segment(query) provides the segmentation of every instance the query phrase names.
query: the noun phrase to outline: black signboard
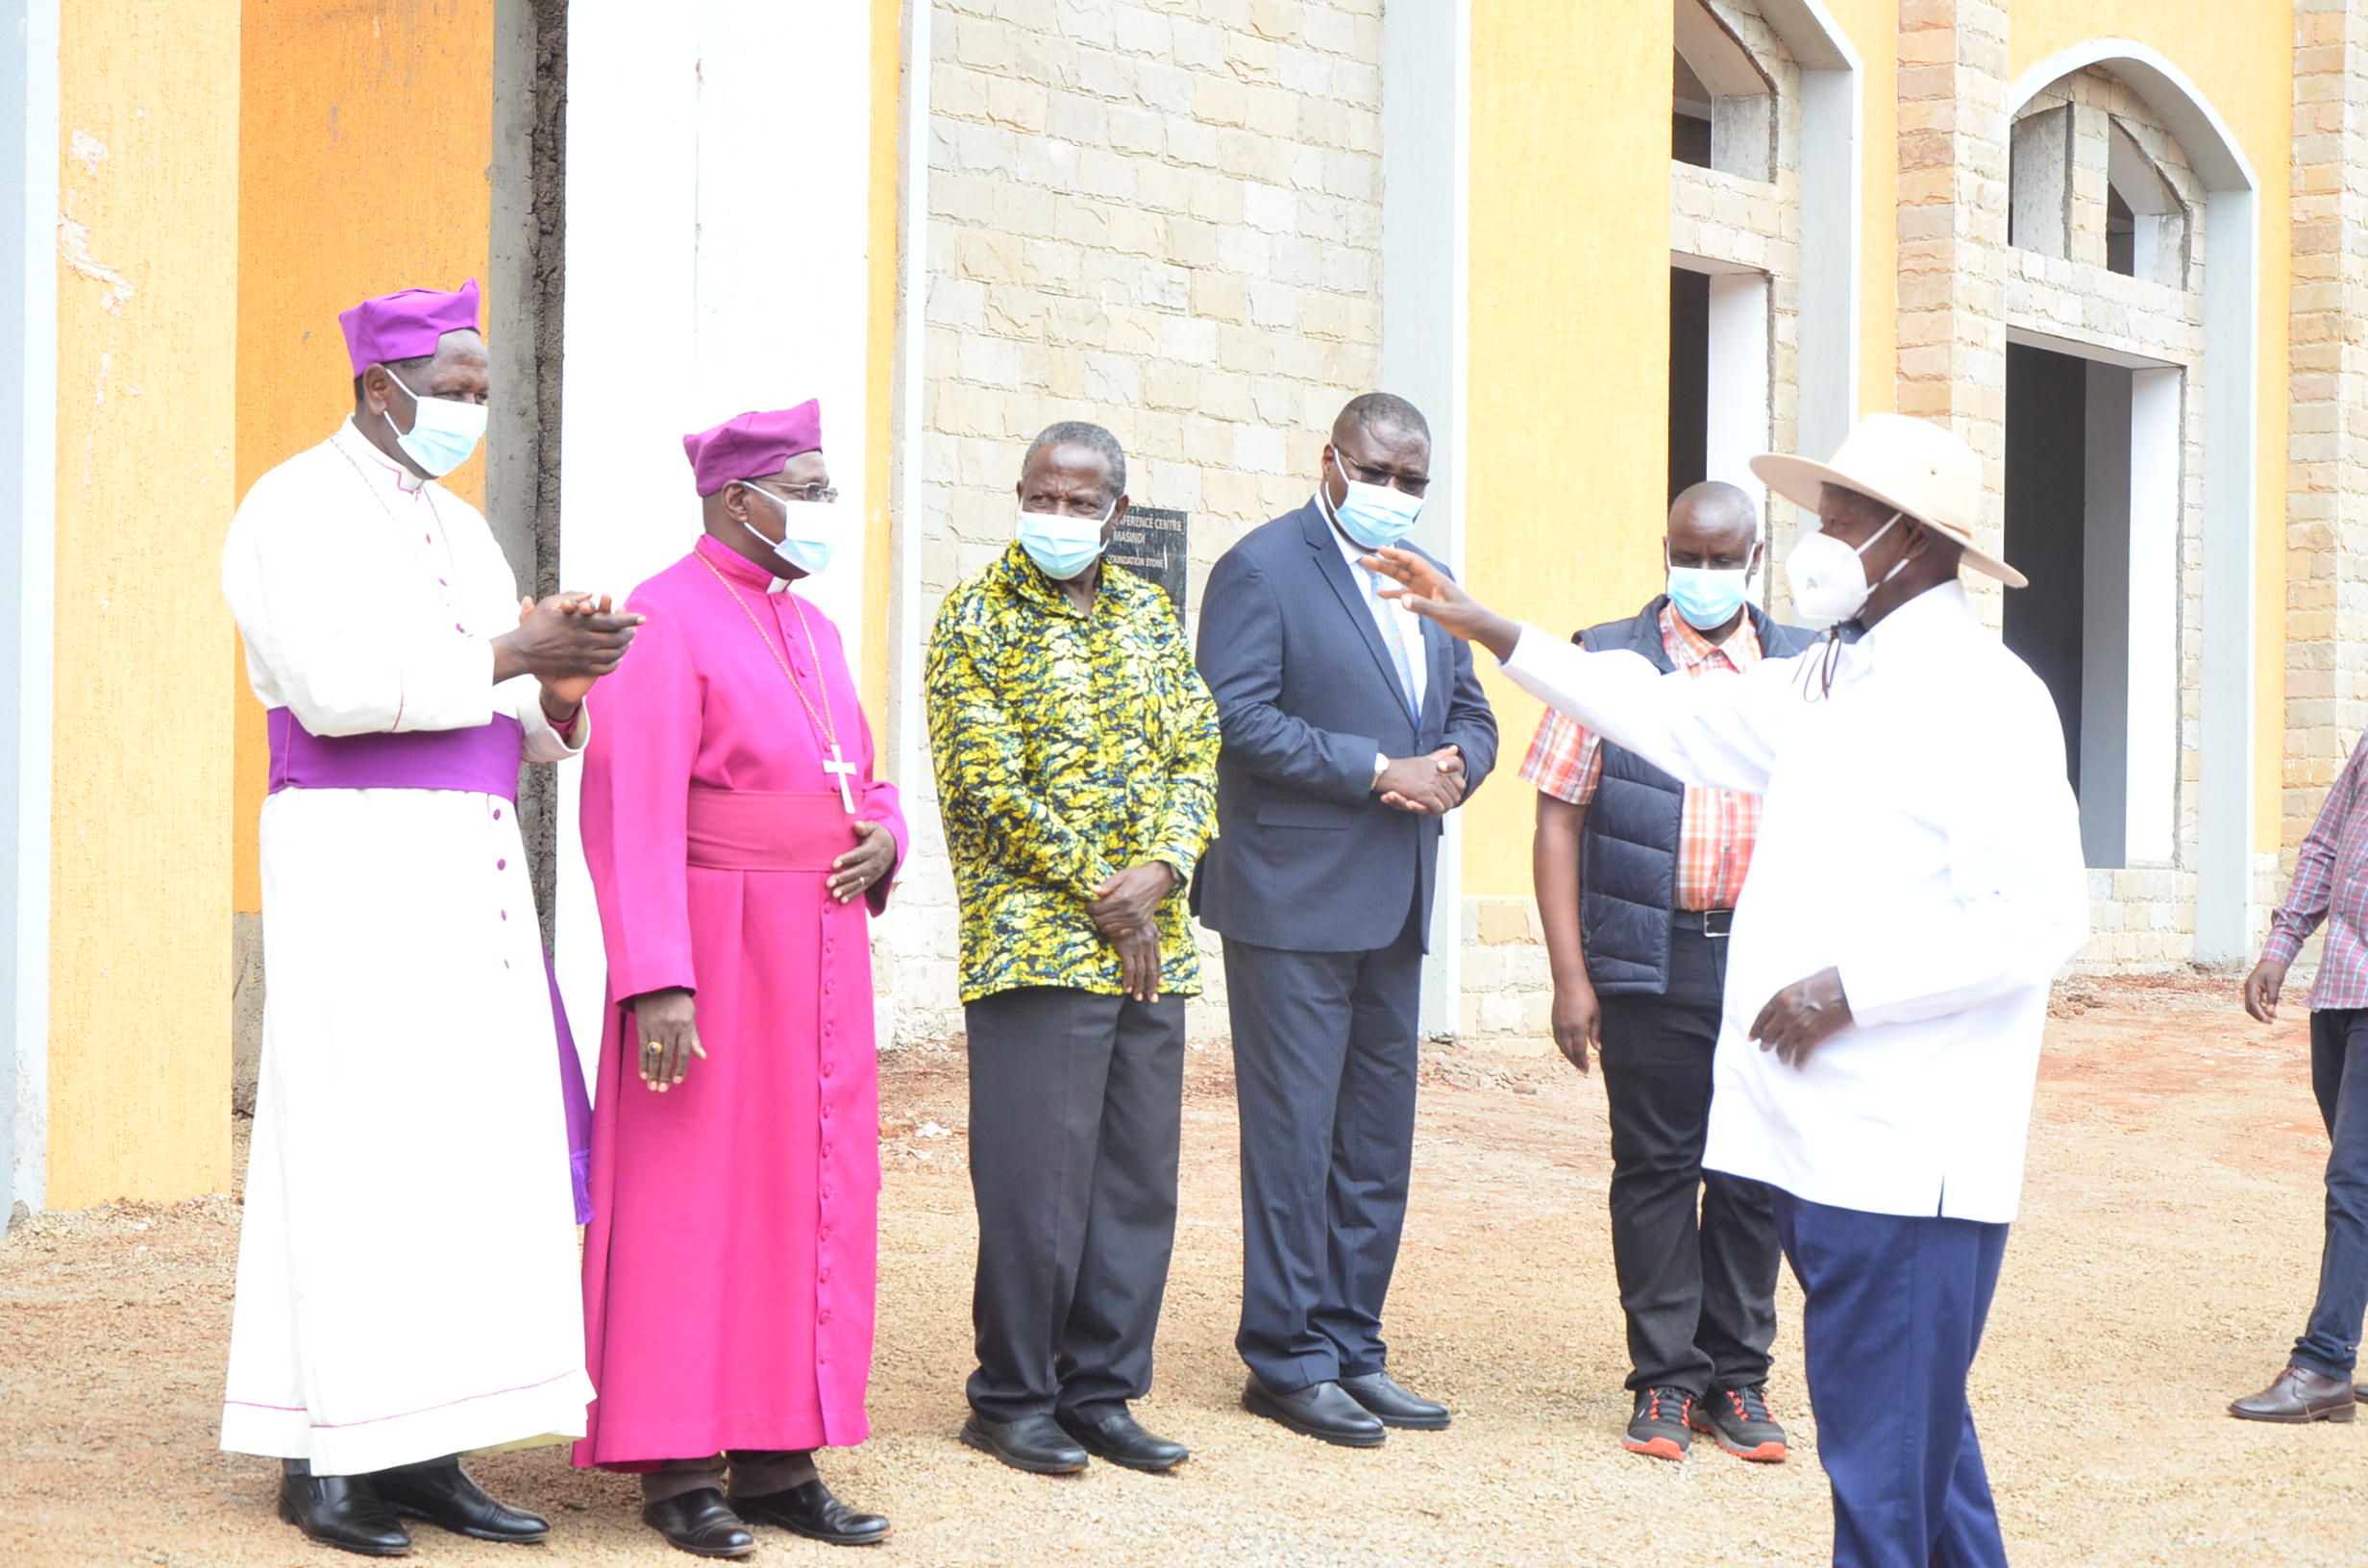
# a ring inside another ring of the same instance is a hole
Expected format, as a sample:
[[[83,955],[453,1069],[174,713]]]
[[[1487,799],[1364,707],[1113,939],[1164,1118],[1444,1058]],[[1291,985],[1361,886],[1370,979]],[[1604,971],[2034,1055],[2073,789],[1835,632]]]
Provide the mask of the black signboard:
[[[1132,504],[1115,530],[1105,552],[1106,558],[1165,589],[1180,621],[1184,618],[1188,563],[1186,512]]]

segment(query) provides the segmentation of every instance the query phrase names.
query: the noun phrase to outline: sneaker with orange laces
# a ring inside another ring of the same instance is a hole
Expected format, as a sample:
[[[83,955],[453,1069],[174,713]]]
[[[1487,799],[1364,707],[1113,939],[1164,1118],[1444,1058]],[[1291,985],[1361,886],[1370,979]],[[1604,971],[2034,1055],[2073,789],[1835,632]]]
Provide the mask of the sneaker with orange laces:
[[[1681,1461],[1687,1458],[1690,1441],[1690,1419],[1695,1408],[1696,1396],[1689,1390],[1674,1386],[1660,1386],[1638,1391],[1636,1407],[1622,1445],[1629,1451],[1666,1460]]]
[[[1712,1436],[1726,1453],[1749,1461],[1768,1463],[1785,1462],[1788,1454],[1786,1432],[1768,1411],[1764,1384],[1717,1389],[1698,1403],[1690,1413],[1692,1429]]]

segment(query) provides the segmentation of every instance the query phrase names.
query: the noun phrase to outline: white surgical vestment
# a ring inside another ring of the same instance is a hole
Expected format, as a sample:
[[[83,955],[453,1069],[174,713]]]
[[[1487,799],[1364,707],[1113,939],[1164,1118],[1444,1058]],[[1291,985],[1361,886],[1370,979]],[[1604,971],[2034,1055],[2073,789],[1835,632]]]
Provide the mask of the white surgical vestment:
[[[1838,654],[1830,696],[1819,676],[1828,646],[1716,682],[1663,674],[1629,651],[1591,653],[1527,626],[1504,670],[1521,687],[1690,784],[1758,793],[1765,799],[1755,857],[1735,916],[1705,1164],[1824,1205],[1882,1213],[2009,1222],[2016,1214],[2049,983],[2084,946],[2088,911],[2076,805],[2067,782],[2060,721],[2044,684],[1976,621],[1961,587],[1950,582],[1908,601]],[[1749,1027],[1773,992],[1835,966],[1857,1020],[1814,1048],[1805,1067],[1790,1066],[1748,1040]]]
[[[583,1366],[578,1249],[555,1026],[531,884],[511,801],[458,790],[289,788],[263,804],[259,841],[267,997],[221,1442],[226,1450],[308,1459],[316,1474],[358,1473],[538,1437],[580,1435],[590,1389]],[[481,514],[446,490],[399,469],[348,426],[261,477],[236,511],[222,570],[257,697],[322,737],[467,728],[508,714],[524,725],[526,760],[549,763],[571,753],[545,719],[530,676],[495,684],[490,639],[518,625],[515,579]]]

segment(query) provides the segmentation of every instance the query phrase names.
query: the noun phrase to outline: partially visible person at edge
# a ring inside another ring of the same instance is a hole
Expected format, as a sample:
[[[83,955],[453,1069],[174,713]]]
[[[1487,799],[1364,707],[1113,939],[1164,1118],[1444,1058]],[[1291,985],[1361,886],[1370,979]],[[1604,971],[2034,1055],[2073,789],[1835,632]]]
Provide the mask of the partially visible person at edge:
[[[2275,913],[2261,957],[2243,986],[2243,1003],[2255,1019],[2274,1023],[2285,975],[2302,944],[2324,923],[2325,948],[2308,996],[2312,1089],[2331,1144],[2325,1174],[2324,1237],[2317,1298],[2285,1367],[2267,1388],[2232,1403],[2229,1413],[2242,1419],[2287,1423],[2354,1420],[2360,1392],[2353,1382],[2368,1296],[2368,814],[2362,799],[2368,738],[2363,738],[2337,777],[2303,845],[2285,899]]]
[[[1772,1463],[1788,1457],[1786,1433],[1765,1404],[1780,1255],[1769,1190],[1760,1182],[1702,1168],[1732,921],[1759,832],[1760,799],[1751,794],[1693,788],[1549,707],[1520,772],[1538,789],[1532,870],[1554,983],[1553,1030],[1560,1048],[1582,1073],[1601,1055],[1614,1161],[1609,1198],[1615,1264],[1627,1329],[1634,1404],[1624,1446],[1656,1458],[1684,1459],[1698,1430],[1739,1458]],[[1690,486],[1670,506],[1664,543],[1667,588],[1633,618],[1593,626],[1572,640],[1590,650],[1626,649],[1698,679],[1730,678],[1807,648],[1813,634],[1777,624],[1746,599],[1764,555],[1750,497],[1731,483]]]
[[[314,1542],[367,1556],[407,1554],[407,1517],[490,1541],[540,1541],[549,1525],[485,1495],[460,1467],[461,1453],[579,1435],[589,1395],[574,1281],[583,1194],[570,1171],[588,1121],[580,1071],[556,1010],[514,805],[520,766],[572,758],[585,745],[584,695],[626,655],[637,619],[580,594],[521,603],[511,571],[480,512],[435,481],[468,459],[481,439],[491,389],[475,280],[456,292],[416,288],[367,300],[340,315],[353,374],[354,414],[326,440],[266,472],[240,503],[224,551],[223,586],[244,642],[249,680],[267,713],[272,768],[259,843],[270,975],[220,1446],[284,1459],[278,1512]]]
[[[1243,1300],[1235,1344],[1246,1366],[1244,1408],[1301,1434],[1343,1446],[1374,1447],[1394,1428],[1438,1431],[1450,1423],[1448,1407],[1401,1385],[1390,1372],[1382,1321],[1403,1229],[1412,1170],[1422,959],[1427,947],[1443,819],[1483,784],[1495,762],[1497,728],[1466,648],[1380,597],[1364,552],[1406,537],[1426,502],[1431,451],[1428,424],[1411,402],[1369,392],[1342,407],[1320,451],[1319,485],[1305,504],[1254,529],[1215,563],[1203,600],[1196,655],[1224,726],[1219,764],[1219,831],[1195,890],[1198,916],[1223,942],[1240,1126],[1244,1232]]]
[[[973,1310],[976,1353],[962,1440],[1024,1472],[1074,1473],[1096,1457],[1138,1471],[1168,1471],[1187,1458],[1186,1445],[1146,1431],[1129,1408],[1147,1393],[1176,1215],[1186,1000],[1202,983],[1182,893],[1212,831],[1217,717],[1166,593],[1103,556],[1127,509],[1125,455],[1106,429],[1073,421],[1047,428],[1027,449],[1017,486],[1017,538],[994,563],[949,594],[935,623],[925,677],[928,725],[948,845],[959,899],[960,988],[968,1034],[971,1169],[979,1231]]]
[[[1834,1561],[1841,1568],[2000,1568],[2008,1560],[1965,1390],[2019,1196],[2048,986],[2086,940],[2085,876],[2059,716],[2046,687],[1977,620],[1958,576],[1962,566],[2019,587],[2024,577],[1974,541],[1984,493],[1981,458],[1953,434],[1919,419],[1867,415],[1828,464],[1770,453],[1753,460],[1758,478],[1820,518],[1788,559],[1795,606],[1806,616],[1863,627],[1862,635],[1720,681],[1663,675],[1634,652],[1589,652],[1486,610],[1417,555],[1394,551],[1377,564],[1408,588],[1410,608],[1487,646],[1524,689],[1692,785],[1764,794],[1764,823],[1736,917],[1704,1165],[1772,1187],[1779,1237],[1804,1293],[1804,1363],[1835,1509]]]
[[[638,587],[627,603],[647,618],[634,657],[601,693],[582,791],[582,834],[609,960],[592,1172],[596,1213],[583,1256],[588,1364],[598,1392],[575,1462],[639,1474],[647,1525],[684,1552],[725,1558],[753,1552],[755,1523],[840,1546],[879,1541],[889,1521],[842,1505],[819,1477],[812,1451],[865,1440],[876,1270],[877,1093],[869,918],[882,909],[908,839],[896,787],[875,778],[871,731],[834,624],[797,586],[827,569],[840,539],[861,520],[841,517],[823,452],[818,403],[746,414],[683,439],[705,529],[683,558]]]

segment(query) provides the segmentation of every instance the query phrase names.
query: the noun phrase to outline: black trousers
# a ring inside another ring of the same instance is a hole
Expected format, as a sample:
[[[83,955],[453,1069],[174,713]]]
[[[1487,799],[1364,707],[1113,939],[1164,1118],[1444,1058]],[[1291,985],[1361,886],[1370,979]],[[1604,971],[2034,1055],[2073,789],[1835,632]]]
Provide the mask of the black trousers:
[[[1614,1255],[1633,1365],[1627,1387],[1677,1386],[1698,1394],[1764,1381],[1775,1332],[1774,1294],[1781,1256],[1769,1188],[1760,1183],[1701,1168],[1713,1087],[1713,1062],[1722,1012],[1727,940],[1673,924],[1668,986],[1663,994],[1601,997],[1601,1054],[1614,1161],[1610,1204]]]
[[[1150,1004],[1066,988],[1033,987],[1001,992],[967,1004],[971,1172],[980,1230],[973,1309],[978,1365],[967,1384],[970,1404],[995,1422],[1064,1409],[1098,1422],[1149,1390],[1153,1345],[1172,1254],[1176,1209],[1185,1030],[1185,998],[1169,994]]]
[[[2349,1380],[2356,1369],[2364,1312],[2368,1312],[2368,1009],[2316,1011],[2311,1016],[2313,1090],[2332,1144],[2325,1173],[2325,1235],[2319,1290],[2305,1333],[2296,1342],[2291,1360],[2329,1377]]]
[[[1224,951],[1240,1121],[1245,1255],[1244,1296],[1236,1348],[1259,1380],[1279,1393],[1384,1369],[1381,1317],[1400,1241],[1409,1185],[1416,1102],[1421,932],[1412,916],[1392,946],[1368,952],[1298,952],[1224,940]]]

